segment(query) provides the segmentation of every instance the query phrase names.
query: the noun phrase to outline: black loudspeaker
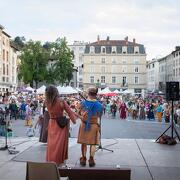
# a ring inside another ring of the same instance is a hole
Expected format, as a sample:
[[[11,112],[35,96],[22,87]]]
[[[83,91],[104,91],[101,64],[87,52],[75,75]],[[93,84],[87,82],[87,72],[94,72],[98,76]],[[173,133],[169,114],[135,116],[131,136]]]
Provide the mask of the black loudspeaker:
[[[175,101],[179,100],[179,82],[166,82],[166,100],[171,100]]]

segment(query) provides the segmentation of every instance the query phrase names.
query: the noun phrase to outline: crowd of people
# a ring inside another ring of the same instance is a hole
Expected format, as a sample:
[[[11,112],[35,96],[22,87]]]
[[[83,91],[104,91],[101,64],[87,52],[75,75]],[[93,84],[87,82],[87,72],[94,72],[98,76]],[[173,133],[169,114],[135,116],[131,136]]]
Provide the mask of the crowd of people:
[[[109,117],[114,118],[117,116],[117,112],[119,112],[119,119],[130,119],[137,120],[135,119],[141,120],[145,120],[162,122],[169,123],[172,109],[172,104],[168,102],[164,99],[162,97],[160,98],[155,99],[136,97],[137,96],[132,96],[128,98],[126,97],[110,97],[100,97],[100,99],[103,104],[103,112],[105,116]],[[179,102],[175,102],[173,108],[175,124],[180,125],[180,104]]]
[[[87,149],[89,144],[89,166],[91,167],[95,166],[94,155],[95,155],[96,147],[99,143],[100,130],[99,123],[99,117],[103,116],[109,119],[113,119],[124,120],[128,119],[135,120],[142,120],[162,122],[169,123],[172,110],[171,104],[161,97],[156,98],[158,99],[145,98],[134,96],[118,96],[112,97],[102,96],[98,96],[98,90],[94,87],[88,89],[84,96],[78,94],[76,95],[71,95],[63,97],[59,94],[57,88],[53,86],[47,87],[44,95],[29,94],[23,95],[23,94],[4,96],[0,96],[0,113],[7,120],[8,127],[11,127],[11,121],[14,120],[20,119],[24,120],[24,126],[27,126],[27,136],[31,137],[34,136],[34,129],[40,128],[40,133],[39,141],[47,144],[46,160],[55,162],[60,166],[65,163],[65,162],[68,157],[68,144],[70,121],[75,124],[77,120],[80,120],[80,124],[77,143],[81,144],[80,166],[85,166],[87,159]],[[178,127],[180,124],[180,103],[175,101],[173,112],[174,121]],[[65,116],[69,118],[68,124],[63,127],[59,126],[59,121]],[[32,121],[34,117],[36,120]]]

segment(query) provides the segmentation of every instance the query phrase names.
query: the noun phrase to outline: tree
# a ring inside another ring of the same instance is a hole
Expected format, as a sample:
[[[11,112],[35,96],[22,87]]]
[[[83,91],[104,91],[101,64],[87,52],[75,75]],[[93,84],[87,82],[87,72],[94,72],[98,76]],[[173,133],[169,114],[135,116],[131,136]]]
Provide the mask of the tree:
[[[48,69],[47,70],[46,78],[45,79],[46,83],[51,84],[55,84],[55,79],[56,79],[55,75],[54,71],[55,73],[54,66],[53,66]]]
[[[25,43],[25,37],[23,36],[19,37],[21,36],[18,36],[14,38],[14,41],[13,41],[18,48],[21,49],[24,47]]]
[[[22,78],[24,83],[30,83],[30,86],[33,87],[33,83],[35,82],[36,89],[38,87],[38,83],[44,80],[47,74],[47,70],[46,68],[48,61],[48,55],[47,51],[43,48],[40,41],[35,41],[29,40],[24,46],[21,53],[20,60],[21,58],[21,63],[19,69],[18,78],[20,79]]]
[[[59,83],[63,84],[67,81],[69,82],[71,80],[73,72],[73,63],[72,65],[73,54],[69,48],[68,49],[67,43],[65,38],[60,39],[59,37],[55,42],[53,46],[53,51],[52,55],[55,59],[56,61],[54,65],[54,72],[56,79]]]

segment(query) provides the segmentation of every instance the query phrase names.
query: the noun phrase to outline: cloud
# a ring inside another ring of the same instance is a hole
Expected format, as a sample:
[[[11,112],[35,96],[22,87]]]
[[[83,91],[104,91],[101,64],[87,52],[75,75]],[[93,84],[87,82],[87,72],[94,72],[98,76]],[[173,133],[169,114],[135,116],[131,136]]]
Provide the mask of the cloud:
[[[75,40],[91,42],[96,41],[98,33],[102,39],[109,35],[111,39],[124,39],[125,36],[129,36],[130,41],[131,39],[136,38],[138,43],[144,44],[148,55],[148,59],[153,58],[160,54],[166,55],[172,51],[176,45],[180,45],[180,20],[179,22],[180,12],[178,8],[180,5],[180,1],[176,0],[173,1],[169,0],[145,0],[110,0],[90,0],[42,0],[5,0],[7,1],[0,0],[1,24],[6,27],[7,32],[14,37],[18,35],[23,35],[28,39],[32,39],[46,41],[53,41],[58,37],[62,37],[66,36],[70,44]]]

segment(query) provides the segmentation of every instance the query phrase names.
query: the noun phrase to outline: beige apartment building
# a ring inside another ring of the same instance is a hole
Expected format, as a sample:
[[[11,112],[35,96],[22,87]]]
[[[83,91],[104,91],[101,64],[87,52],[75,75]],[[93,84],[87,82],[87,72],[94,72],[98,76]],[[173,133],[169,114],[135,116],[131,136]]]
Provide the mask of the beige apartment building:
[[[141,94],[143,95],[146,88],[147,79],[146,78],[146,54],[145,50],[144,45],[137,43],[134,38],[132,42],[128,41],[128,36],[123,40],[111,40],[108,36],[106,40],[100,40],[98,35],[97,41],[92,43],[87,44],[85,50],[83,60],[83,83],[85,91],[89,86],[95,85],[102,89],[103,88],[108,87],[112,90],[116,89],[121,90],[127,90],[132,93],[137,94]]]
[[[17,49],[10,40],[11,36],[4,31],[4,27],[0,25],[0,93],[3,93],[7,91],[11,92],[16,90],[17,86],[17,62],[18,54],[17,56],[18,51]]]

